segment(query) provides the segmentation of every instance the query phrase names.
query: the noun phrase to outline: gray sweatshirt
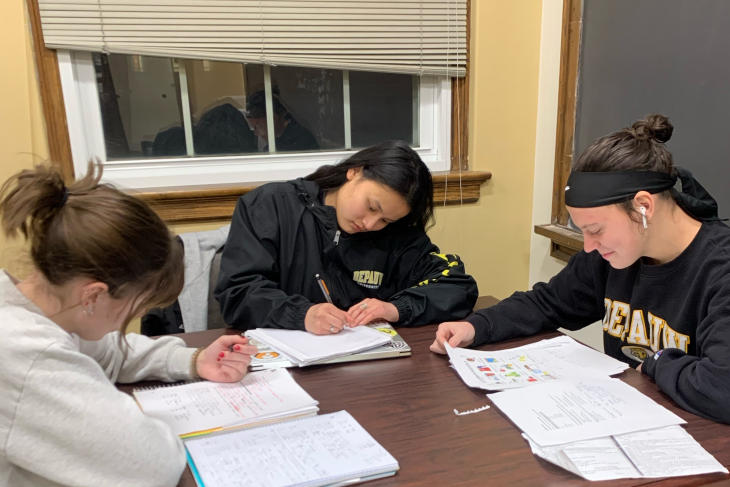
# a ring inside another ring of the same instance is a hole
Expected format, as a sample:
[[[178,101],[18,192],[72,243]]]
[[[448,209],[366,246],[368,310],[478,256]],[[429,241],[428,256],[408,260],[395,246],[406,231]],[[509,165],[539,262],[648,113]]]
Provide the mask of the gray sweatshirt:
[[[130,346],[126,360],[122,363],[122,351],[117,344],[119,333],[113,333],[96,342],[85,341],[65,331],[48,318],[16,288],[12,278],[4,271],[0,271],[0,486],[24,487],[29,486],[121,486],[160,487],[176,485],[185,466],[184,448],[179,438],[162,422],[145,415],[132,397],[117,390],[113,383],[130,383],[148,379],[167,381],[190,380],[189,367],[193,349],[186,348],[182,339],[170,337],[154,340],[135,334],[126,335]]]

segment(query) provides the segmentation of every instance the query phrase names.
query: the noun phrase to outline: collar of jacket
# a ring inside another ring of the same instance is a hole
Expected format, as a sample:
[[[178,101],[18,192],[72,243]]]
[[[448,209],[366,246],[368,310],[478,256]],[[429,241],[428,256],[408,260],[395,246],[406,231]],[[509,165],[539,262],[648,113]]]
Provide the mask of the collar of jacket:
[[[319,220],[327,232],[332,234],[334,239],[334,234],[338,229],[336,212],[333,207],[321,204],[318,198],[320,190],[317,184],[311,181],[307,181],[301,178],[299,178],[288,182],[294,186],[299,202]]]

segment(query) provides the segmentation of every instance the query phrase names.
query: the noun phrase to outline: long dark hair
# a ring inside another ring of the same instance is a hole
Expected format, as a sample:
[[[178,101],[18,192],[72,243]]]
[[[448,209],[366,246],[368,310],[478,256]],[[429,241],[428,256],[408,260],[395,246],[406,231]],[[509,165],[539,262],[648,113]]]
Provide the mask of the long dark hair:
[[[431,173],[417,153],[404,142],[395,140],[386,142],[361,150],[338,164],[322,166],[304,179],[316,183],[323,191],[338,189],[348,181],[347,173],[350,168],[362,168],[362,178],[374,181],[391,189],[404,198],[410,210],[409,214],[402,219],[403,223],[415,226],[425,231],[433,224],[433,185]]]

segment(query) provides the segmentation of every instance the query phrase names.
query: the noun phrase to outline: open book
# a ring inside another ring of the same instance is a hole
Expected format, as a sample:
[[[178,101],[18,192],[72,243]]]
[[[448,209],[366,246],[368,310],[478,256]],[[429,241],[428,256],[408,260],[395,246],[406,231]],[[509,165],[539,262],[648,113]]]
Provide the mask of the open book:
[[[199,487],[231,487],[244,485],[267,487],[311,487],[348,485],[393,475],[399,468],[398,463],[346,410],[334,413],[245,430],[217,436],[194,439],[185,443],[188,453],[188,462]]]
[[[300,366],[304,366],[331,360],[336,358],[355,354],[381,346],[392,341],[392,336],[378,331],[367,326],[360,326],[352,328],[345,328],[337,334],[325,335],[315,335],[305,331],[261,328],[247,331],[245,335],[267,345],[276,351],[284,355],[293,362]]]
[[[247,427],[296,418],[316,415],[318,411],[317,402],[297,384],[286,369],[273,369],[247,374],[242,381],[235,383],[219,383],[204,381],[185,384],[133,390],[133,394],[141,408],[147,415],[157,418],[170,425],[175,433],[185,438],[222,431],[229,429]]]
[[[406,357],[411,355],[411,348],[388,322],[378,322],[365,325],[392,338],[392,340],[380,346],[349,355],[341,356],[319,362],[317,364],[329,364]],[[254,371],[282,367],[295,367],[299,365],[268,345],[251,337],[251,344],[258,348],[258,353],[251,359],[250,370]]]

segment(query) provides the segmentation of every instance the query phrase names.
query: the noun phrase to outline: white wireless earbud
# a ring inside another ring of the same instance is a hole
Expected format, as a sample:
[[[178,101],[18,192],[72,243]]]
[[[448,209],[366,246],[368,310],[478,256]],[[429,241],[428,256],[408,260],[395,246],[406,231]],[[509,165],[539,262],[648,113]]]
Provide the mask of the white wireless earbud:
[[[646,230],[648,228],[647,224],[646,213],[646,208],[642,206],[638,209],[642,216],[643,226]]]

